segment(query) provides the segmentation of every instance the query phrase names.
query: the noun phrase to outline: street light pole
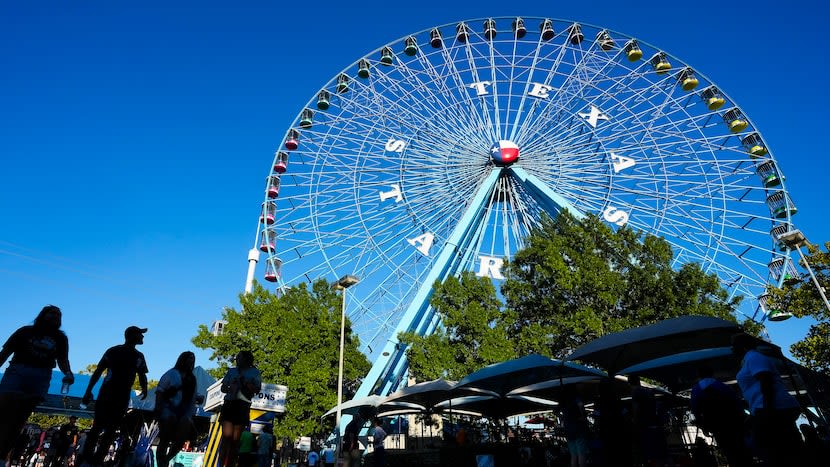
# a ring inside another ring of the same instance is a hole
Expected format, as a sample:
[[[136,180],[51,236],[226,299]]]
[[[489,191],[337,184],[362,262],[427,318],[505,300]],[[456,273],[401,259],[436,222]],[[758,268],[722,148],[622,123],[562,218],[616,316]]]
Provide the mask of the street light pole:
[[[337,392],[337,399],[336,420],[335,425],[338,431],[338,438],[340,435],[340,427],[343,383],[344,365],[345,320],[346,304],[346,289],[358,283],[359,279],[353,275],[345,275],[332,285],[333,289],[340,290],[342,298],[341,307],[340,340],[339,345],[338,379]],[[340,451],[340,443],[338,443],[337,450],[338,458]]]

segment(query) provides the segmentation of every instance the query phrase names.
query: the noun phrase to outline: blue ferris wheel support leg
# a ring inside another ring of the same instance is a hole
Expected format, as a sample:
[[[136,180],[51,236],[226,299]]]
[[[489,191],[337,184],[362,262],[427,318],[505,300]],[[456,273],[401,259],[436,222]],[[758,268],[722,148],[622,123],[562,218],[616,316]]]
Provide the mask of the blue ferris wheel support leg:
[[[458,253],[464,251],[475,238],[475,234],[485,216],[488,201],[503,170],[510,170],[513,176],[528,189],[539,203],[553,216],[565,209],[580,220],[586,216],[579,211],[535,176],[528,173],[522,168],[513,166],[508,169],[493,169],[483,181],[467,210],[446,242],[393,333],[353,398],[365,397],[371,394],[388,395],[397,388],[408,368],[408,364],[405,353],[406,349],[397,341],[398,333],[414,331],[422,335],[431,333],[437,324],[435,314],[429,307],[429,301],[433,292],[433,285],[436,280],[443,280],[456,273],[464,263]],[[341,420],[340,432],[352,417],[345,415]]]
[[[400,382],[408,367],[404,348],[397,340],[398,333],[414,331],[423,335],[434,330],[433,313],[428,305],[433,291],[433,285],[436,280],[443,280],[455,273],[460,266],[459,254],[473,238],[472,234],[482,220],[486,211],[487,204],[499,178],[501,170],[493,169],[483,180],[469,206],[440,251],[410,304],[403,315],[391,337],[386,343],[363,382],[355,394],[355,398],[374,394],[385,395],[391,393]]]
[[[530,174],[520,167],[511,165],[510,169],[514,177],[526,188],[533,193],[535,199],[542,204],[547,212],[553,217],[563,210],[566,210],[577,219],[581,220],[585,218],[585,214],[578,210],[569,202],[560,195],[556,193],[548,186],[536,177]]]

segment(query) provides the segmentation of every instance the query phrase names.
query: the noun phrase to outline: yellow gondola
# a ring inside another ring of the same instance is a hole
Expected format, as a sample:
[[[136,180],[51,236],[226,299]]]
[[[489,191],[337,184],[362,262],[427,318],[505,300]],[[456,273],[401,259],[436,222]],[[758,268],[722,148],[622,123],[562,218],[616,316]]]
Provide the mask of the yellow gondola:
[[[637,41],[632,39],[624,46],[624,51],[628,60],[632,62],[636,62],[642,58],[643,54],[642,50],[641,50]]]
[[[726,101],[724,97],[720,92],[715,86],[711,86],[701,91],[700,95],[709,110],[717,110],[723,106]]]
[[[699,82],[695,75],[694,71],[690,68],[686,67],[680,72],[678,76],[678,81],[681,87],[685,91],[690,91],[694,89],[698,86]]]
[[[723,118],[724,122],[728,125],[729,129],[732,133],[738,133],[746,129],[749,123],[747,119],[743,114],[740,109],[736,107],[729,110],[724,113]]]
[[[757,158],[765,156],[768,152],[768,151],[759,134],[757,133],[751,133],[742,139],[742,143],[743,145],[751,156]]]
[[[664,74],[668,72],[672,67],[666,56],[665,52],[658,52],[651,58],[650,62],[654,70],[659,74]]]

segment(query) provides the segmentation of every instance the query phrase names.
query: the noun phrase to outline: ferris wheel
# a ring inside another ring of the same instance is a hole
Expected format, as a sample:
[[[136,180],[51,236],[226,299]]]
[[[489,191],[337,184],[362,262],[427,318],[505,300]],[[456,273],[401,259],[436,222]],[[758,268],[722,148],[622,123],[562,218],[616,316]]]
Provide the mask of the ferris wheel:
[[[791,229],[796,209],[785,187],[785,179],[763,137],[736,103],[697,70],[664,51],[614,31],[564,20],[510,17],[478,19],[440,26],[402,37],[363,56],[323,85],[296,117],[280,143],[268,175],[255,248],[264,252],[264,279],[280,288],[319,278],[335,281],[346,274],[359,277],[361,283],[349,289],[348,315],[365,351],[376,362],[357,395],[393,392],[408,367],[397,336],[402,330],[430,334],[439,324],[428,304],[433,282],[468,269],[499,281],[504,258],[511,258],[543,215],[567,210],[580,217],[592,212],[616,227],[625,225],[665,238],[673,247],[677,264],[696,262],[719,277],[728,293],[745,297],[741,312],[756,319],[783,319],[786,314],[766,309],[764,287],[799,277],[788,251],[776,238]]]

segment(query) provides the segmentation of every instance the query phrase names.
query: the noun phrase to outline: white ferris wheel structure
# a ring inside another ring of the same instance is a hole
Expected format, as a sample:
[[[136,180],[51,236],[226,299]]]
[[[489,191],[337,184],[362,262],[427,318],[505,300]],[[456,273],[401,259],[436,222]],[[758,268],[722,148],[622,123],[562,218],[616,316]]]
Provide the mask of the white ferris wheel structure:
[[[499,281],[503,262],[523,246],[523,240],[542,217],[567,210],[579,217],[592,212],[616,227],[625,225],[666,239],[674,249],[676,263],[698,262],[708,273],[715,273],[728,293],[744,297],[741,313],[757,321],[785,319],[786,313],[766,308],[765,287],[801,277],[786,246],[777,237],[794,229],[792,220],[797,211],[786,189],[785,179],[762,135],[736,103],[695,68],[664,51],[620,33],[572,21],[515,17],[477,19],[435,27],[402,37],[363,56],[323,85],[290,124],[270,166],[248,281],[249,288],[260,251],[263,278],[281,288],[302,281],[356,275],[362,282],[349,290],[348,316],[374,366],[356,395],[387,394],[396,389],[407,371],[406,355],[396,336],[404,330],[430,334],[440,323],[428,305],[434,281],[469,270]]]

